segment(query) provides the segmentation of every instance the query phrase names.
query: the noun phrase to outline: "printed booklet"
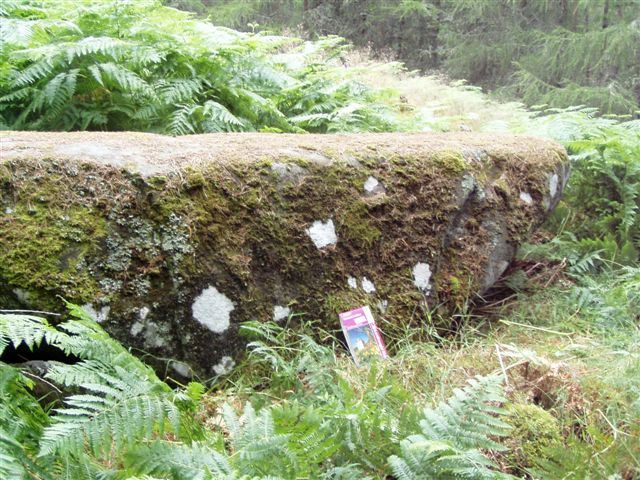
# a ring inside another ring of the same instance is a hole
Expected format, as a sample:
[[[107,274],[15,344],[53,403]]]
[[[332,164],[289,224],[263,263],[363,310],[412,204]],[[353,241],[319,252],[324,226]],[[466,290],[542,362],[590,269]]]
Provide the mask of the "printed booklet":
[[[350,311],[339,314],[340,322],[351,353],[355,362],[358,367],[374,358],[389,358],[382,337],[376,324],[369,306],[365,306]]]

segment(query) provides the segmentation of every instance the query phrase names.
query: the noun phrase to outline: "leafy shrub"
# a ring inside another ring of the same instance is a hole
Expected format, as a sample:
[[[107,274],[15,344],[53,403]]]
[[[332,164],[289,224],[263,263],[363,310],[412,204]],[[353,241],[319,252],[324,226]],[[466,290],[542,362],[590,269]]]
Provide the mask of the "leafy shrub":
[[[565,110],[551,110],[536,119],[530,133],[553,137],[565,144],[570,155],[572,172],[562,201],[554,213],[548,225],[560,235],[545,245],[533,247],[526,247],[523,253],[527,255],[542,256],[560,261],[565,258],[569,266],[569,272],[578,276],[622,265],[634,265],[640,256],[640,121],[619,122],[611,119],[595,118],[593,109],[574,108]]]
[[[375,102],[371,91],[356,82],[338,79],[324,62],[305,60],[294,69],[276,55],[283,48],[292,46],[296,41],[282,37],[248,35],[192,19],[189,14],[167,7],[154,0],[110,0],[88,1],[57,0],[44,3],[37,0],[15,1],[3,2],[0,59],[0,127],[8,129],[65,130],[133,130],[175,134],[263,130],[284,132],[388,130],[396,128],[385,109]],[[335,42],[324,42],[329,57],[331,44],[338,48]]]

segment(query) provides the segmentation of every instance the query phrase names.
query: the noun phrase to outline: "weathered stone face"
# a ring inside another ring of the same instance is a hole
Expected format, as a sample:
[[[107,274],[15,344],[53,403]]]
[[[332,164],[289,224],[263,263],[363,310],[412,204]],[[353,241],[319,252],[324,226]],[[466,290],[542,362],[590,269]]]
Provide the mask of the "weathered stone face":
[[[293,135],[249,134],[204,135],[175,138],[133,133],[46,133],[2,132],[0,178],[0,303],[56,310],[60,305],[56,295],[79,304],[119,340],[152,358],[171,358],[169,375],[183,377],[195,372],[205,378],[228,372],[244,342],[237,335],[238,323],[247,320],[284,321],[294,312],[324,322],[327,328],[337,327],[337,312],[370,304],[386,330],[422,322],[436,306],[443,319],[467,298],[490,287],[506,268],[517,248],[556,205],[567,178],[568,164],[564,149],[550,141],[521,137],[465,134]]]

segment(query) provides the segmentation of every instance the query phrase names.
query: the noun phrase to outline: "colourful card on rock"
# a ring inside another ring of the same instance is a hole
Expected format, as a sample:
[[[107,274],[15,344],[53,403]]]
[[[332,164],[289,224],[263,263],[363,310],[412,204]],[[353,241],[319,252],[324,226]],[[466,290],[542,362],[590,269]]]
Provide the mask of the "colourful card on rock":
[[[376,324],[369,306],[365,306],[350,311],[339,314],[340,322],[351,353],[354,359],[355,363],[359,366],[375,358],[389,358],[382,337]]]

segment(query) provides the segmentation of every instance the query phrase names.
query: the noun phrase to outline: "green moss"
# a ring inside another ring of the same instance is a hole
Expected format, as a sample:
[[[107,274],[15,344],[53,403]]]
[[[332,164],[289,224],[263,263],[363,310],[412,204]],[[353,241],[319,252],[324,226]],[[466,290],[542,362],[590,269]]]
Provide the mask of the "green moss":
[[[339,211],[336,215],[339,226],[346,240],[356,245],[366,248],[371,246],[375,241],[379,240],[382,234],[379,228],[374,225],[375,219],[369,212],[367,204],[361,200],[355,200],[351,203],[346,205],[343,210]]]
[[[439,152],[433,156],[433,162],[444,170],[457,175],[463,173],[467,168],[467,164],[462,154],[452,151],[445,151],[443,152]]]
[[[152,189],[157,190],[162,190],[166,185],[168,180],[166,176],[158,175],[156,176],[152,176],[147,179],[147,183]]]
[[[507,445],[511,449],[507,457],[511,464],[520,468],[533,467],[536,462],[546,458],[545,454],[548,450],[559,448],[562,444],[561,430],[558,420],[547,411],[535,405],[515,403],[507,406],[507,414],[504,419],[512,428],[507,439]]]
[[[93,209],[81,207],[72,207],[67,210],[52,206],[18,204],[13,211],[0,217],[0,244],[12,246],[9,248],[0,250],[0,275],[8,284],[19,286],[30,293],[30,298],[46,298],[49,294],[49,302],[45,302],[44,307],[51,305],[52,296],[58,293],[75,302],[84,302],[92,300],[98,291],[97,283],[84,266],[84,259],[93,253],[99,240],[105,233],[105,222]]]
[[[337,290],[326,295],[324,302],[323,309],[328,319],[337,319],[339,313],[343,312],[366,305],[370,305],[372,297],[359,289],[350,289],[346,284],[346,277],[345,279],[345,283]]]
[[[205,178],[202,172],[194,169],[189,166],[185,171],[185,180],[187,189],[195,189],[200,188],[204,186],[206,182]]]

